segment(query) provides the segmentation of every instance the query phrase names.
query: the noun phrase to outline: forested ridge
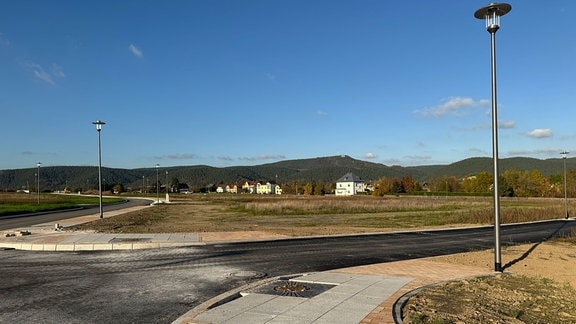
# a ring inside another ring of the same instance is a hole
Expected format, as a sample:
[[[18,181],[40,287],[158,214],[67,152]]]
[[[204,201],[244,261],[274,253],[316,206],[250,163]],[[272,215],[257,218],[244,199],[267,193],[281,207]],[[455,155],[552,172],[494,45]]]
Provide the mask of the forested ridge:
[[[222,184],[241,184],[247,181],[273,181],[285,186],[294,184],[302,186],[308,183],[322,183],[326,190],[348,171],[356,174],[366,182],[375,184],[379,181],[397,182],[408,179],[421,187],[425,185],[428,190],[441,191],[465,191],[474,186],[486,189],[486,184],[474,185],[467,183],[479,176],[486,182],[486,177],[491,178],[492,170],[492,158],[484,157],[471,158],[446,165],[434,165],[403,167],[399,166],[391,166],[354,159],[348,156],[333,156],[304,159],[289,160],[253,166],[212,167],[204,165],[130,169],[102,168],[102,175],[105,186],[120,184],[127,190],[139,190],[146,187],[155,186],[157,177],[161,184],[174,182],[185,183],[192,189],[208,188]],[[507,174],[511,180],[524,178],[526,192],[535,191],[526,187],[534,187],[538,181],[543,182],[537,186],[553,186],[563,179],[563,160],[559,158],[542,160],[531,158],[515,157],[500,160],[500,176]],[[97,188],[98,178],[98,170],[96,166],[47,166],[40,168],[40,186],[43,191],[62,190],[66,188],[73,190],[84,190]],[[5,191],[29,188],[36,188],[36,167],[22,169],[0,170],[0,188]],[[576,159],[567,158],[566,163],[569,183],[573,174],[572,168],[576,168]],[[405,187],[395,190],[407,191]]]

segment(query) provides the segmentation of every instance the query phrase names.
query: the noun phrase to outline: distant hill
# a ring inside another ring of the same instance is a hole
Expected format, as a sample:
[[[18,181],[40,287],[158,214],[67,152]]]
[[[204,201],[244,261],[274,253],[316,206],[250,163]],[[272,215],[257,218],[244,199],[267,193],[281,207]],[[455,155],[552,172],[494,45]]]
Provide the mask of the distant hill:
[[[103,182],[108,185],[121,183],[125,186],[139,189],[143,186],[155,186],[157,173],[159,180],[162,184],[176,177],[180,183],[186,183],[192,187],[202,187],[222,183],[242,183],[248,180],[277,180],[279,184],[295,182],[303,183],[314,181],[334,182],[347,172],[353,172],[366,181],[376,180],[383,177],[396,178],[410,176],[419,181],[428,181],[433,178],[453,176],[460,178],[484,171],[492,173],[492,158],[484,157],[476,157],[445,165],[415,166],[411,167],[391,166],[359,160],[344,155],[291,160],[253,166],[235,166],[218,168],[204,165],[190,166],[181,166],[156,169],[152,168],[129,169],[103,168],[102,172]],[[98,167],[78,166],[55,166],[40,168],[40,190],[62,190],[66,187],[73,189],[79,188],[83,190],[97,188],[98,180]],[[517,157],[499,160],[500,172],[508,169],[525,170],[538,170],[546,176],[562,173],[563,166],[561,158],[543,160],[530,158]],[[36,176],[37,168],[0,170],[0,187],[3,191],[36,187]],[[567,169],[576,168],[576,158],[566,159]]]

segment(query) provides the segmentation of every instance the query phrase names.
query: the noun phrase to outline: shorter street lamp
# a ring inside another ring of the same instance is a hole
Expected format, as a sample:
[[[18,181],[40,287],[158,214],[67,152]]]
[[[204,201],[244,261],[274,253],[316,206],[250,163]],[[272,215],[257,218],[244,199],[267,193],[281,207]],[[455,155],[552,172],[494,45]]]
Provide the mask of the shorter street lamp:
[[[563,160],[563,164],[564,178],[563,176],[564,184],[564,206],[565,214],[564,212],[565,218],[566,219],[570,218],[569,217],[567,201],[567,185],[566,166],[566,160],[568,152],[564,150],[564,151],[560,153],[562,156]]]
[[[165,173],[166,175],[166,180],[165,184],[166,192],[166,203],[170,202],[169,201],[168,180],[168,172],[167,169]]]
[[[98,157],[99,163],[98,172],[99,194],[99,218],[103,218],[102,192],[102,186],[101,157],[101,132],[102,126],[106,123],[99,120],[96,121],[91,123],[96,126],[97,133],[98,131]]]
[[[40,204],[40,170],[41,162],[37,162],[37,204]]]
[[[157,189],[157,204],[159,204],[159,178],[158,169],[160,165],[158,164],[154,165],[156,166],[157,179],[156,183]]]

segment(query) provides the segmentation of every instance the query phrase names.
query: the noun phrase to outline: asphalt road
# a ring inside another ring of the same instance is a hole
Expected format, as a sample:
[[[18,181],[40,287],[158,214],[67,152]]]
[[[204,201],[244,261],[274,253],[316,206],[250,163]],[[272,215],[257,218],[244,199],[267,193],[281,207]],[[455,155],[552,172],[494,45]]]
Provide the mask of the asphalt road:
[[[0,230],[4,230],[23,227],[28,227],[32,225],[52,222],[63,219],[71,218],[99,213],[99,205],[88,205],[81,208],[65,211],[41,213],[37,213],[25,215],[13,215],[0,217]],[[120,203],[107,205],[103,205],[104,214],[108,211],[110,211],[138,206],[148,205],[153,201],[146,199],[127,199],[124,203]]]
[[[0,250],[0,322],[33,323],[169,323],[199,304],[223,292],[264,277],[326,270],[344,267],[425,257],[493,247],[493,227],[480,228],[334,237],[211,245],[182,248],[128,251],[70,252],[43,252],[8,250]],[[561,221],[509,226],[501,226],[502,245],[531,242],[540,242],[553,236],[566,234],[576,227],[576,221]],[[516,260],[502,260],[505,267]]]

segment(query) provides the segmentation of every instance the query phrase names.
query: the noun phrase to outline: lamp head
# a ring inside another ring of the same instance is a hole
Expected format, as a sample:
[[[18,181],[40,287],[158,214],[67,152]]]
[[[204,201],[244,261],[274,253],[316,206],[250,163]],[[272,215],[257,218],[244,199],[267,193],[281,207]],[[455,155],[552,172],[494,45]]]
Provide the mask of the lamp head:
[[[475,12],[474,16],[479,19],[485,19],[486,23],[486,29],[491,33],[495,33],[499,29],[500,21],[500,17],[510,12],[512,8],[510,4],[502,3],[492,3],[488,5],[479,9]]]
[[[97,126],[96,127],[97,131],[101,131],[102,127],[102,125],[106,124],[105,122],[98,120],[91,123]]]

